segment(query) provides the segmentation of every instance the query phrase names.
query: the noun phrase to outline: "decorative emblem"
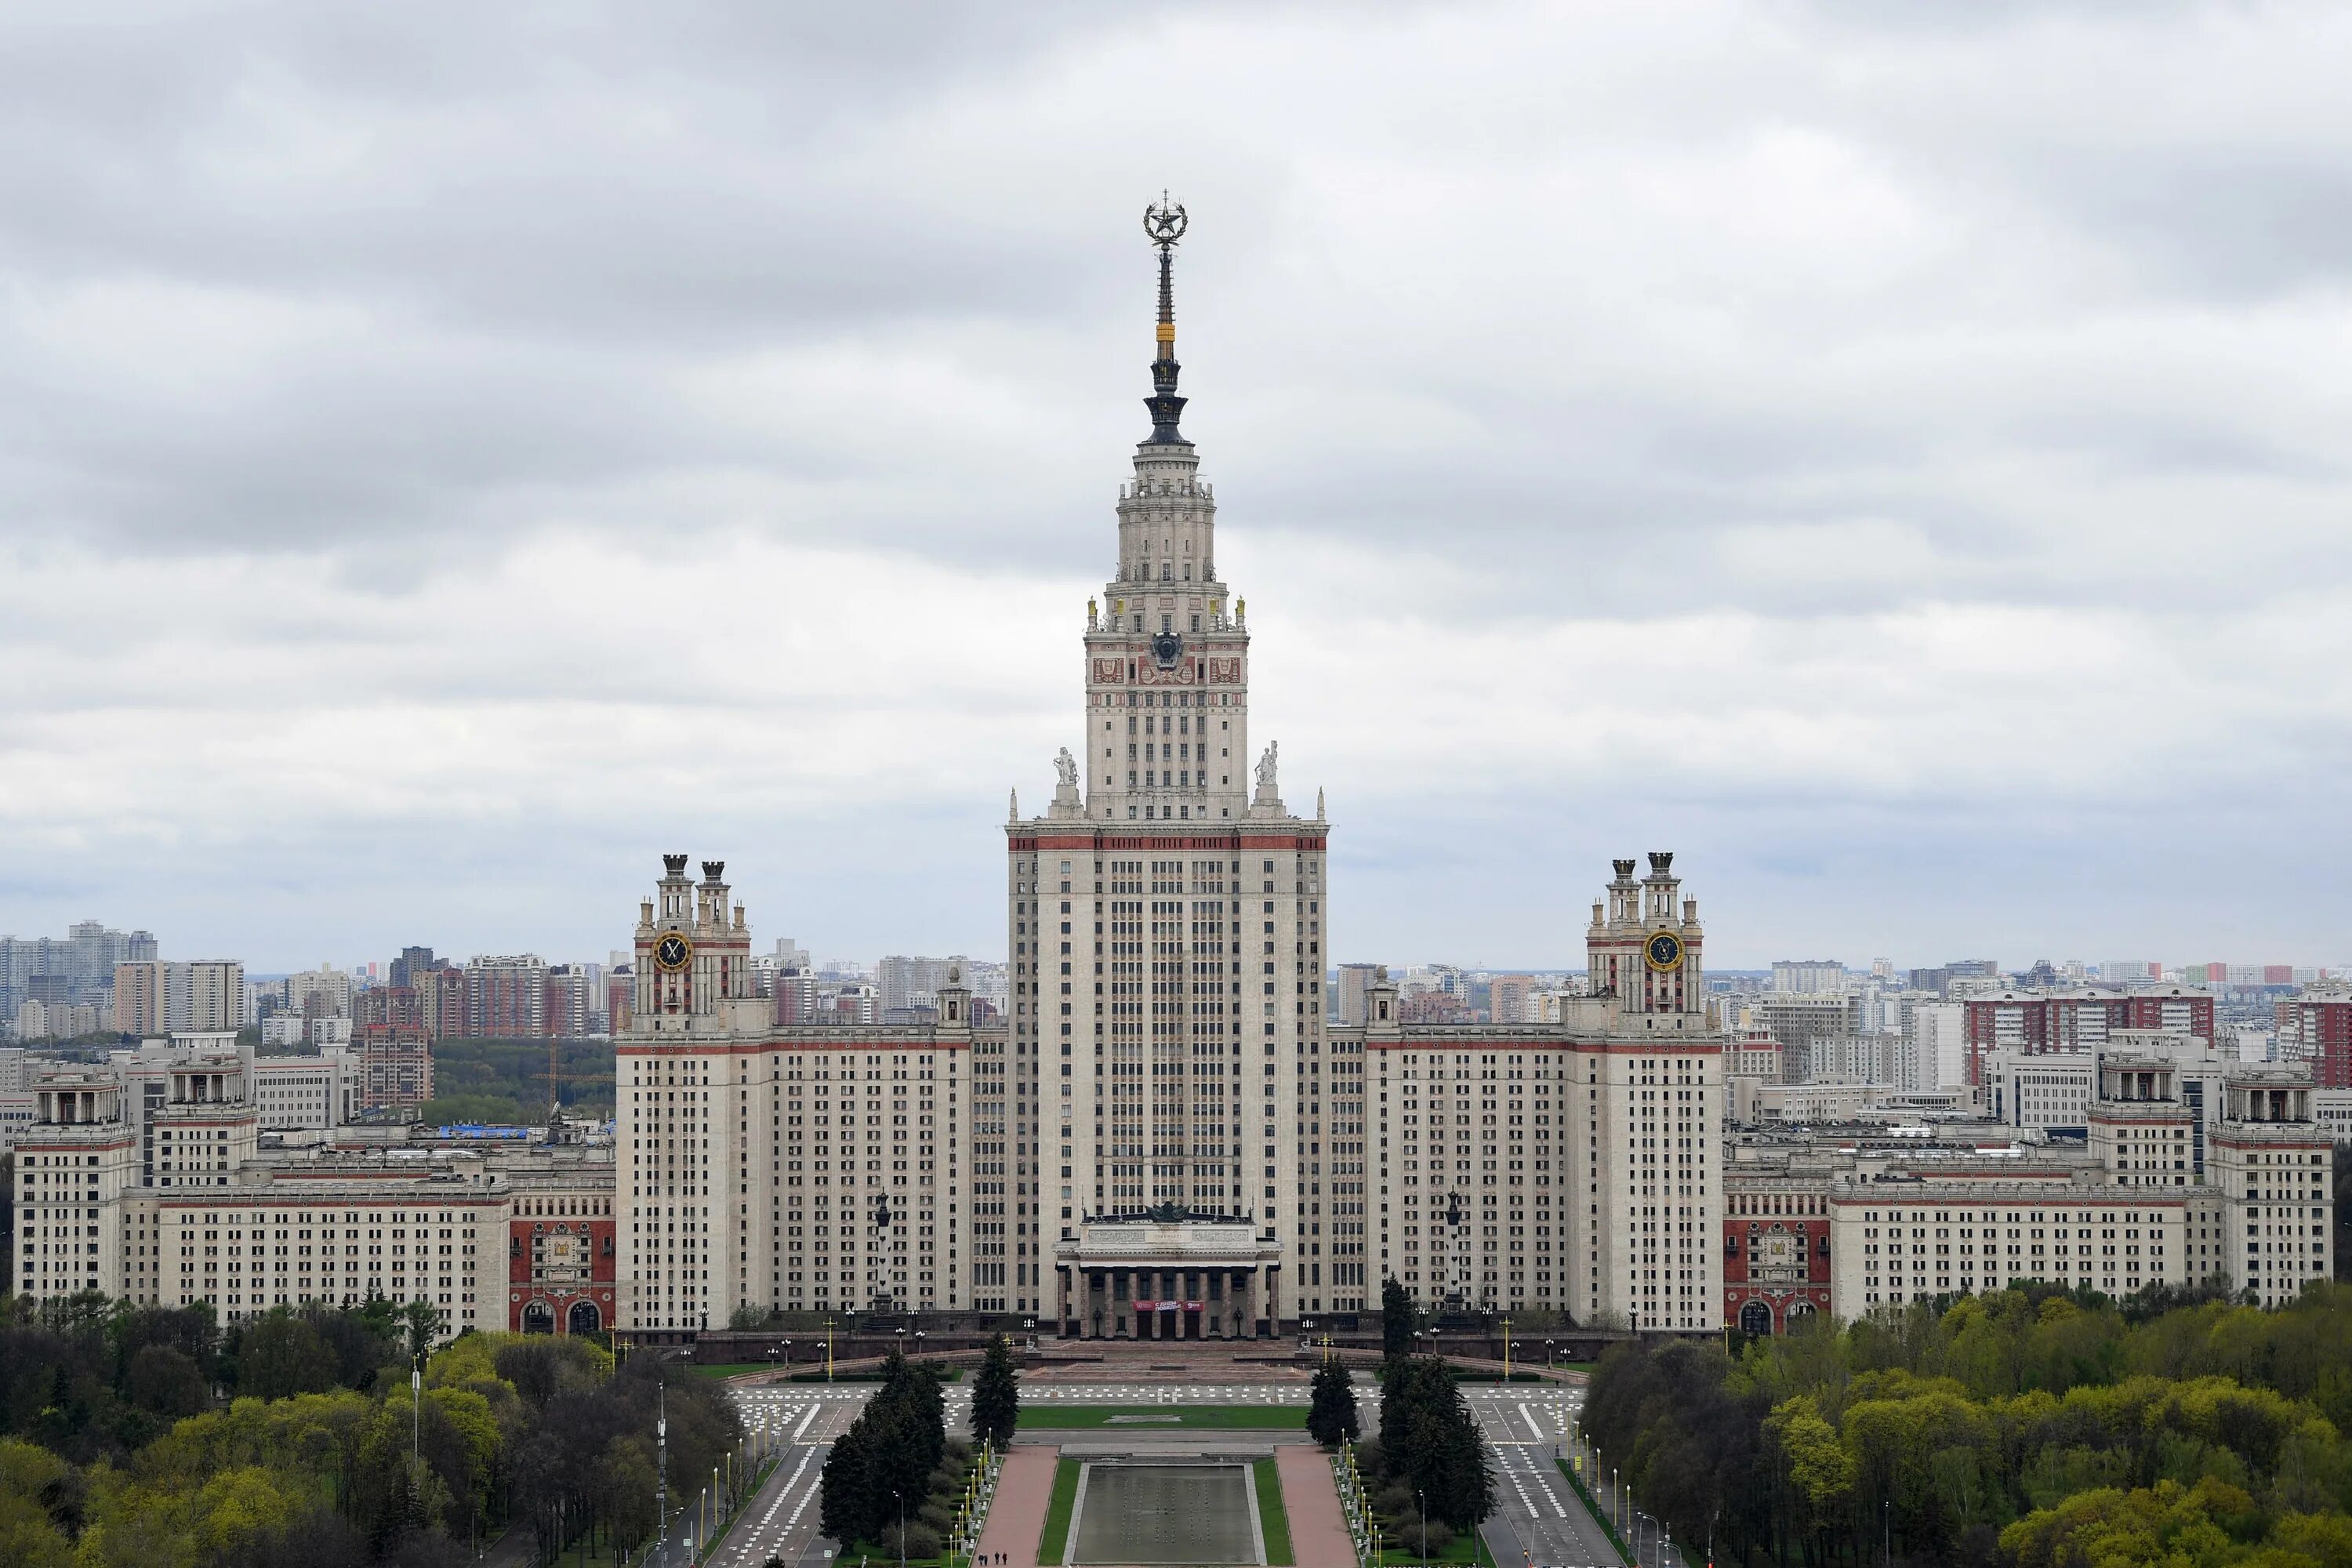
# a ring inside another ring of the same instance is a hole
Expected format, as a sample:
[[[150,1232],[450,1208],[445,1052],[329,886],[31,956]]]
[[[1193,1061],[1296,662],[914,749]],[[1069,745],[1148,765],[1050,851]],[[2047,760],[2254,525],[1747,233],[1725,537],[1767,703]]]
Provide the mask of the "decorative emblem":
[[[1171,204],[1164,190],[1161,204],[1147,205],[1143,220],[1145,231],[1151,243],[1164,249],[1175,246],[1181,239],[1189,225],[1186,211],[1181,205]]]
[[[653,954],[656,965],[664,971],[673,973],[685,969],[692,958],[692,944],[681,932],[664,932],[655,945]]]
[[[1163,632],[1153,637],[1150,646],[1151,656],[1161,669],[1169,669],[1174,667],[1181,654],[1182,643],[1181,637],[1173,632]]]
[[[1652,934],[1643,946],[1646,963],[1653,971],[1666,972],[1675,969],[1682,961],[1684,950],[1680,938],[1672,931],[1660,931]]]

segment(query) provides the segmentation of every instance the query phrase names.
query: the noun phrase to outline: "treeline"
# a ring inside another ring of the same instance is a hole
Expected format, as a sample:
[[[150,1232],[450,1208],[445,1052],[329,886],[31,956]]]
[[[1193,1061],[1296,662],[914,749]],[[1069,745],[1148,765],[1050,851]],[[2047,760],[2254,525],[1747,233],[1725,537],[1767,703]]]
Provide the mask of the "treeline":
[[[1617,1347],[1594,1373],[1582,1426],[1638,1500],[1693,1551],[1711,1545],[1717,1562],[1826,1568],[1877,1563],[2021,1568],[2352,1565],[2352,1287],[2326,1284],[2273,1311],[2218,1300],[2169,1306],[2161,1295],[2120,1306],[2095,1296],[2033,1287],[1891,1310],[1844,1326],[1824,1321],[1729,1348],[1716,1341]]]
[[[882,1384],[828,1455],[820,1484],[822,1530],[842,1544],[839,1555],[845,1560],[863,1543],[877,1556],[939,1557],[956,1519],[956,1506],[971,1467],[969,1446],[947,1441],[941,1382],[934,1369],[911,1363],[895,1350],[884,1364]]]
[[[32,1314],[12,1300],[0,1310],[0,1563],[34,1568],[202,1568],[456,1564],[501,1525],[532,1531],[540,1557],[583,1535],[625,1548],[643,1542],[654,1527],[654,1418],[661,1369],[649,1360],[616,1371],[609,1355],[588,1340],[467,1333],[426,1359],[422,1404],[413,1401],[409,1373],[413,1335],[430,1332],[429,1309],[279,1311],[223,1335],[204,1309],[165,1311],[100,1303]],[[730,1405],[712,1384],[688,1378],[667,1388],[671,1477],[705,1477],[742,1435]]]
[[[436,1099],[420,1109],[420,1120],[429,1123],[476,1121],[513,1125],[538,1125],[547,1121],[549,1040],[465,1038],[438,1041],[433,1047]],[[609,1117],[615,1107],[615,1058],[612,1041],[560,1037],[552,1042],[556,1049],[557,1098],[568,1113]]]

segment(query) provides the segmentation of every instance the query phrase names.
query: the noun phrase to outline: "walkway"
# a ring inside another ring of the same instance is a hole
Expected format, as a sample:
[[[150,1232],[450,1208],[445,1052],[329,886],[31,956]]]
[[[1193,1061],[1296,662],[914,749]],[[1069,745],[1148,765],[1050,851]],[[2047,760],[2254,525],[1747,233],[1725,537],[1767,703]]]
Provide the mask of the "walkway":
[[[1050,1500],[1059,1456],[1058,1447],[1022,1446],[1008,1449],[998,1479],[979,1549],[983,1557],[991,1559],[1002,1551],[1007,1568],[1037,1568],[1037,1550]]]
[[[1337,1494],[1330,1459],[1320,1447],[1282,1447],[1275,1455],[1291,1534],[1294,1562],[1307,1568],[1328,1568],[1353,1563],[1356,1558]]]

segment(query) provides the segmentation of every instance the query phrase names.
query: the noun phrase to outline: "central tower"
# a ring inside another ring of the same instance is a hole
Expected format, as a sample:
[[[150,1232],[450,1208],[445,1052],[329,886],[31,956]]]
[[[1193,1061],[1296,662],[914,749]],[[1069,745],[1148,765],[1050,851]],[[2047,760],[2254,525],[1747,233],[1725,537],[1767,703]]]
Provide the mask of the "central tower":
[[[1062,752],[1056,792],[1045,816],[1008,822],[1008,946],[1013,964],[1008,1160],[1014,1237],[1002,1309],[1055,1315],[1067,1334],[1157,1338],[1245,1337],[1363,1295],[1360,1243],[1339,1265],[1324,1241],[1324,1184],[1336,1174],[1362,1193],[1361,1079],[1325,1056],[1325,821],[1293,816],[1281,800],[1275,747],[1252,765],[1247,735],[1247,637],[1242,609],[1215,571],[1214,499],[1181,426],[1171,268],[1188,217],[1164,198],[1143,220],[1160,266],[1150,434],[1135,449],[1132,480],[1119,489],[1116,573],[1087,609],[1079,752]],[[993,1290],[976,1285],[975,1304],[989,1307]]]
[[[1197,448],[1181,434],[1172,281],[1172,255],[1188,225],[1183,208],[1164,205],[1147,210],[1145,230],[1159,252],[1159,305],[1150,398],[1151,433],[1136,449],[1133,479],[1119,490],[1117,567],[1100,602],[1090,602],[1086,638],[1087,816],[1096,821],[1234,821],[1247,805],[1247,632],[1215,568],[1213,493],[1199,477]]]

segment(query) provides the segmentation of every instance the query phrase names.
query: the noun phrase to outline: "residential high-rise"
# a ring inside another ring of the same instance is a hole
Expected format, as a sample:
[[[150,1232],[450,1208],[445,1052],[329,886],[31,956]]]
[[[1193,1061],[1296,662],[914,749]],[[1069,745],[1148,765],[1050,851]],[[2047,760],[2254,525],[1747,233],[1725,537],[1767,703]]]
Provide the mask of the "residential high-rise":
[[[0,1016],[13,1016],[23,1001],[37,1000],[46,1004],[103,1005],[110,994],[118,964],[152,960],[157,956],[156,939],[151,931],[113,930],[94,920],[73,923],[64,938],[0,936]]]
[[[1489,1018],[1496,1025],[1520,1025],[1538,1021],[1534,1008],[1535,983],[1530,976],[1523,974],[1495,975],[1489,985]]]
[[[1805,961],[1774,961],[1771,966],[1771,990],[1777,994],[1836,994],[1842,993],[1846,982],[1846,973],[1842,962],[1834,960]]]
[[[234,960],[181,962],[149,959],[118,964],[115,971],[114,1027],[122,1033],[154,1037],[169,1033],[236,1031],[243,1026],[245,1011],[243,964]]]
[[[506,956],[477,956],[469,960],[463,970],[463,1033],[475,1037],[503,1038],[541,1038],[548,1033],[546,984],[548,970],[545,961],[534,954]],[[457,1033],[444,1018],[443,1037]]]

